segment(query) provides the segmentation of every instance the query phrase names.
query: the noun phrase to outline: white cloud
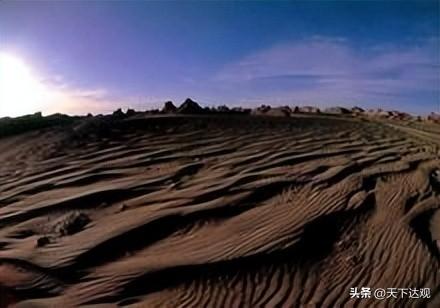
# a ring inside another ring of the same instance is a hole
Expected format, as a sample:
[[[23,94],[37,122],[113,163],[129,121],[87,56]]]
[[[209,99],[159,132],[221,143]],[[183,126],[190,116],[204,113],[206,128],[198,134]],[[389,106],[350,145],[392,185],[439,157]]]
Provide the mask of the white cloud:
[[[414,100],[431,100],[425,108],[432,108],[439,100],[440,73],[439,40],[429,39],[411,46],[373,46],[365,48],[351,44],[346,40],[320,37],[314,37],[308,40],[280,44],[247,56],[239,61],[225,66],[214,78],[215,82],[219,83],[224,90],[239,94],[241,101],[262,101],[269,103],[273,101],[322,105],[338,104],[352,105],[357,103],[376,107],[380,106],[419,110],[424,108]]]

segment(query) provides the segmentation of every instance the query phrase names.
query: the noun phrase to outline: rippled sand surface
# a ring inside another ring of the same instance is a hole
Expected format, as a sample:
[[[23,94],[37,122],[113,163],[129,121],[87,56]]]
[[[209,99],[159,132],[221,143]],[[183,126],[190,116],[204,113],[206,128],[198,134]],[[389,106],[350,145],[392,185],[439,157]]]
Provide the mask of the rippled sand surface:
[[[15,302],[18,307],[132,306],[140,307],[440,307],[439,227],[440,183],[434,173],[440,166],[438,156],[440,138],[437,131],[351,118],[316,116],[287,118],[198,116],[127,119],[113,122],[95,132],[95,124],[76,124],[72,127],[53,128],[0,139],[0,306]],[[431,299],[350,299],[349,292],[351,287],[392,288],[431,288]]]

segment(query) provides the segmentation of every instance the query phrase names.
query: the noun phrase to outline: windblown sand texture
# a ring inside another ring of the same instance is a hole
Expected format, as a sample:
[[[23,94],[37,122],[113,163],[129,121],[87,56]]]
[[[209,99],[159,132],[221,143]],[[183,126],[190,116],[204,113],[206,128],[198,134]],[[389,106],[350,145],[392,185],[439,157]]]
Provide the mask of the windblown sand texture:
[[[118,120],[95,133],[93,125],[80,124],[31,132],[0,139],[0,307],[15,302],[17,307],[108,307],[117,306],[152,307],[440,307],[439,234],[440,183],[433,174],[440,165],[438,157],[440,138],[437,131],[363,119],[319,115],[276,118],[245,116],[169,116]],[[431,288],[431,299],[350,299],[349,292],[352,287],[391,288]]]

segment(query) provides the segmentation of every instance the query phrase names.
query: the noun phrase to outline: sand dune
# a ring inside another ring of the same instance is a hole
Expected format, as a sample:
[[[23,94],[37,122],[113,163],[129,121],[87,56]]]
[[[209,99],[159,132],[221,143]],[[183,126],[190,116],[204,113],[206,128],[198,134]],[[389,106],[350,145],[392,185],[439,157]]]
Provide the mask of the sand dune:
[[[287,118],[212,115],[196,116],[187,115],[121,119],[98,131],[94,122],[45,129],[0,139],[0,307],[16,302],[18,307],[132,306],[137,307],[436,307],[440,304],[439,230],[440,184],[435,173],[440,167],[439,153],[440,139],[435,127],[416,127],[386,120],[376,120],[320,115],[297,115]],[[431,288],[431,297],[415,299],[403,298],[378,300],[350,298],[349,290],[354,287],[389,288]]]

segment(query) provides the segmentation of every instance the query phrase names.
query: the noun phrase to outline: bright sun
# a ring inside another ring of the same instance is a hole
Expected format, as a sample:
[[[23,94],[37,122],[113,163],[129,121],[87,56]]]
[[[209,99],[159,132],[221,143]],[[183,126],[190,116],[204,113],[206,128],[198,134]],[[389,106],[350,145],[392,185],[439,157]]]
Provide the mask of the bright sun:
[[[33,75],[30,68],[20,59],[10,54],[0,53],[0,117],[5,116],[9,116],[13,117],[36,112],[42,110],[48,101],[51,94],[49,90]]]

